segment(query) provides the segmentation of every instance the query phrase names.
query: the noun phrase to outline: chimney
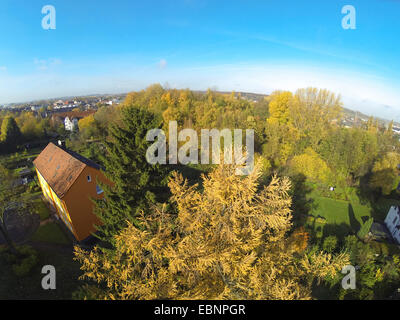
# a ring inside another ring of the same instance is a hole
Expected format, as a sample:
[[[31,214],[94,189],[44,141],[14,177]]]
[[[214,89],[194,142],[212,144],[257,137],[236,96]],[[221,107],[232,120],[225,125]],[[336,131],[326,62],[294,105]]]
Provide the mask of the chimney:
[[[58,141],[58,146],[63,149],[65,149],[65,141],[59,140]]]

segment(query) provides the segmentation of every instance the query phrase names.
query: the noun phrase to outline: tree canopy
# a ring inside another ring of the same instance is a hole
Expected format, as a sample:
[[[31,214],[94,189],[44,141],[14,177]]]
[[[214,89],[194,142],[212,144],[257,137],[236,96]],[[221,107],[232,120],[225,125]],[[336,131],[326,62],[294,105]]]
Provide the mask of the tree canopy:
[[[219,165],[213,172],[203,178],[203,191],[198,190],[198,185],[190,186],[180,174],[175,173],[169,183],[173,201],[177,208],[177,215],[168,213],[165,206],[153,209],[152,214],[142,216],[139,226],[130,224],[115,237],[115,251],[108,253],[98,247],[88,252],[76,246],[75,251],[76,259],[82,263],[83,277],[93,280],[104,288],[86,287],[84,291],[87,297],[95,296],[111,299],[311,299],[311,284],[313,280],[335,275],[349,260],[345,254],[334,255],[321,252],[306,254],[303,243],[308,241],[302,232],[289,237],[291,226],[291,200],[289,195],[290,181],[286,178],[273,177],[271,182],[261,190],[258,189],[259,165],[248,177],[235,176],[235,166]]]

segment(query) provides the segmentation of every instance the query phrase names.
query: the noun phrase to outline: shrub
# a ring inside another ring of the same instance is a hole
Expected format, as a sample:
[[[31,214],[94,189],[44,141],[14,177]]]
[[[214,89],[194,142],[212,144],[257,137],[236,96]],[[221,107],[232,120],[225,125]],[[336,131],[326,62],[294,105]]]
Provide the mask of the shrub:
[[[371,247],[375,250],[375,252],[384,256],[388,256],[390,251],[389,248],[388,244],[374,241],[370,243]]]
[[[11,264],[15,263],[16,259],[16,256],[10,252],[8,247],[3,247],[1,248],[0,249],[0,255],[2,259],[2,261],[6,263],[7,264]]]
[[[36,266],[38,262],[38,258],[37,253],[32,247],[26,246],[21,246],[17,248],[18,255],[13,254],[8,251],[6,254],[7,263],[12,264],[12,269],[15,275],[19,277],[23,277],[29,274],[32,269]]]
[[[400,254],[400,250],[399,246],[395,244],[387,243],[387,246],[389,250],[389,255],[398,255]]]
[[[357,235],[360,239],[364,239],[367,235],[369,232],[373,222],[373,218],[371,216],[361,227],[357,234]]]
[[[97,287],[92,285],[85,284],[72,293],[72,299],[75,300],[97,300],[104,299],[104,291]]]
[[[324,239],[323,244],[323,250],[329,253],[331,253],[336,249],[338,241],[337,237],[332,235],[333,236],[328,236],[328,237]]]
[[[316,219],[315,217],[315,222],[321,224],[326,224],[327,222],[326,218],[322,217],[317,217]]]

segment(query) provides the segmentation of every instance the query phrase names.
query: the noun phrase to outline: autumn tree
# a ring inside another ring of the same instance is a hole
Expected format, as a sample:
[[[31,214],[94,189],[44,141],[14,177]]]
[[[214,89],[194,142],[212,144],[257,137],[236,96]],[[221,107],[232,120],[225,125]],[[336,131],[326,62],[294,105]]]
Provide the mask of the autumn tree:
[[[291,122],[290,110],[292,106],[293,102],[293,93],[286,91],[282,92],[278,91],[274,91],[270,96],[269,111],[270,117],[269,115],[268,122],[271,123],[275,123],[286,124]]]
[[[292,92],[286,92],[275,91],[269,98],[269,117],[266,122],[265,132],[266,142],[263,144],[262,149],[263,155],[272,163],[277,167],[284,166],[290,155],[293,153],[296,142],[299,138],[299,132],[293,125],[291,117],[291,110],[294,100]]]
[[[96,138],[97,134],[100,138],[106,139],[110,138],[109,135],[111,126],[115,124],[118,125],[123,125],[122,120],[122,110],[125,105],[103,106],[99,108],[93,116],[94,120],[94,124],[89,117],[88,119],[92,133]]]
[[[400,163],[400,154],[393,152],[389,152],[380,159],[376,161],[372,169],[372,175],[370,179],[370,185],[372,189],[379,190],[382,194],[387,195],[391,193],[397,186],[399,182],[398,171],[398,166]]]
[[[93,280],[100,287],[90,286],[84,289],[87,298],[126,299],[311,299],[311,281],[336,274],[349,259],[344,253],[337,256],[322,252],[309,254],[305,252],[307,236],[302,230],[289,237],[292,225],[289,194],[290,182],[288,178],[273,177],[271,183],[259,191],[259,164],[250,175],[243,177],[235,175],[236,166],[220,165],[211,174],[202,177],[202,192],[197,185],[190,186],[177,172],[170,180],[169,185],[172,195],[171,200],[176,204],[177,215],[168,213],[164,207],[154,209],[151,215],[143,216],[139,227],[130,224],[115,237],[115,251],[108,253],[98,247],[88,252],[76,246],[75,251],[76,259],[82,263],[83,278]]]
[[[16,119],[17,124],[25,141],[32,141],[36,139],[42,139],[45,135],[45,129],[48,124],[48,120],[43,119],[39,117],[35,117],[32,112],[22,112]]]
[[[328,183],[332,173],[330,169],[327,165],[325,161],[311,148],[306,148],[305,153],[294,157],[291,161],[291,166],[293,170],[297,173],[303,174],[306,177],[311,181],[315,182],[319,182]]]
[[[80,133],[81,136],[87,139],[99,136],[98,128],[93,114],[90,115],[83,118],[78,121],[78,125]]]
[[[290,110],[290,115],[293,125],[301,134],[306,141],[308,145],[315,149],[317,146],[329,133],[328,129],[340,119],[342,108],[341,97],[325,89],[309,88],[297,89],[292,102]]]

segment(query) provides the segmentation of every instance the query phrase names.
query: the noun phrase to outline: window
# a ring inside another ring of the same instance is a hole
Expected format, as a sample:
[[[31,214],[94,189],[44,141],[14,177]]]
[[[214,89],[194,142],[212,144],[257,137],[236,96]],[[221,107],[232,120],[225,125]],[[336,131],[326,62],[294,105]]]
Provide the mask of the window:
[[[87,181],[90,182],[91,182],[91,176],[89,174],[87,177]]]
[[[96,190],[97,194],[99,194],[103,193],[103,191],[101,187],[97,185],[96,186]]]
[[[397,216],[396,216],[393,221],[392,223],[394,226],[397,220]]]

